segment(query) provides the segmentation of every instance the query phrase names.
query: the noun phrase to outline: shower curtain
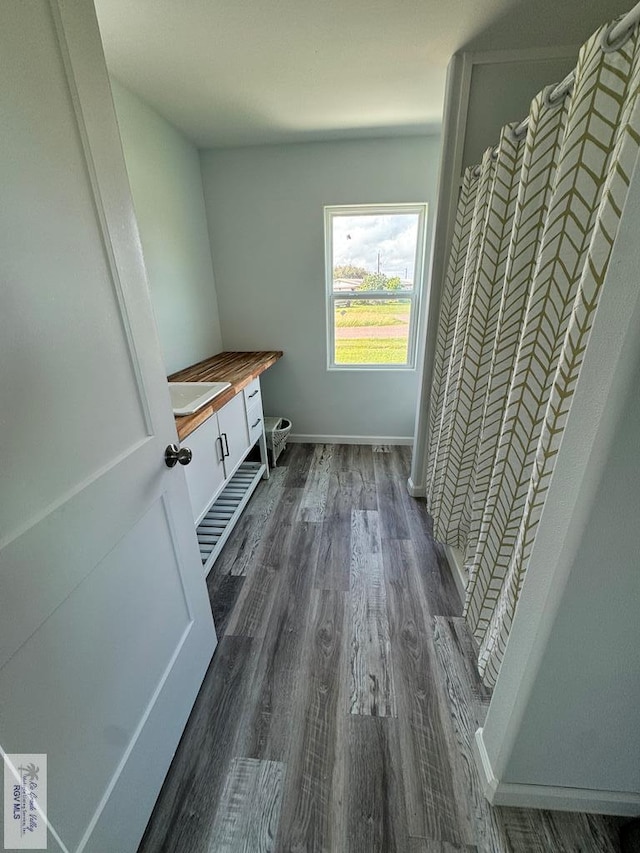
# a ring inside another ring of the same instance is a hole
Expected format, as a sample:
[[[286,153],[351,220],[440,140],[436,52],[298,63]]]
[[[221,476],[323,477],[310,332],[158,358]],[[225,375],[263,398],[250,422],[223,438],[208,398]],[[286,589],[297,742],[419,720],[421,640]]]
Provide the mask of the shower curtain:
[[[640,141],[640,44],[637,27],[612,43],[609,36],[615,22],[597,31],[581,49],[571,93],[558,97],[551,86],[533,100],[526,130],[515,124],[503,128],[497,149],[486,151],[480,166],[465,170],[442,300],[430,401],[427,494],[436,539],[464,551],[467,582],[464,615],[480,646],[478,667],[487,686],[495,683],[511,626],[578,374],[622,213]]]

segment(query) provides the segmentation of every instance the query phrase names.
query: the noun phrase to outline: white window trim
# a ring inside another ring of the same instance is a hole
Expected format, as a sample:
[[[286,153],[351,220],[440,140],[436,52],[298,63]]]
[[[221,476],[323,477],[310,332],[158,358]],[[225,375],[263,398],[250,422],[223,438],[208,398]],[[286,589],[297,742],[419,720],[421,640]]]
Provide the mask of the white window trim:
[[[358,370],[407,371],[415,370],[418,352],[418,334],[425,261],[427,209],[427,203],[403,203],[393,204],[333,205],[324,207],[325,269],[326,291],[325,290],[326,317],[327,370],[332,371]],[[392,294],[388,291],[342,291],[338,293],[333,293],[333,251],[332,242],[333,232],[332,223],[335,216],[389,214],[413,213],[419,215],[413,285],[412,291],[400,291]],[[335,342],[334,301],[346,299],[387,300],[400,298],[411,300],[410,321],[407,362],[402,364],[336,364],[335,359]]]

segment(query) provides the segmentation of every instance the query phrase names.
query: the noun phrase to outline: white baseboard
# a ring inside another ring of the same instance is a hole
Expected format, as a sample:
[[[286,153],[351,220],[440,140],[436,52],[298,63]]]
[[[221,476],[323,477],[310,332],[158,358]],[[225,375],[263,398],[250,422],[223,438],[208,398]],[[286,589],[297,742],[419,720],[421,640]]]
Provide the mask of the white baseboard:
[[[505,783],[496,778],[483,739],[483,729],[479,728],[475,733],[474,744],[474,757],[477,766],[484,795],[491,805],[617,815],[622,816],[637,816],[640,812],[640,793],[575,788],[559,786],[534,785],[514,783]]]
[[[444,543],[444,549],[456,586],[460,598],[464,602],[466,594],[467,579],[464,569],[464,558],[462,552],[458,549]]]
[[[353,435],[327,435],[295,434],[293,433],[288,436],[287,441],[294,443],[333,444],[352,444],[375,445],[398,445],[411,446],[413,443],[413,436],[375,436]]]
[[[426,488],[423,486],[416,486],[413,481],[411,477],[407,480],[407,489],[410,496],[415,497],[426,497]]]

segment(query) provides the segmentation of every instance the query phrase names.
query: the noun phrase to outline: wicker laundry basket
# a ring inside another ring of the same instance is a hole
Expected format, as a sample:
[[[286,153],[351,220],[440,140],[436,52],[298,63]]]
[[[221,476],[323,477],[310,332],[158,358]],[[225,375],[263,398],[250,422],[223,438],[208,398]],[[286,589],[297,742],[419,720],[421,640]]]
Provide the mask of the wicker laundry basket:
[[[292,427],[291,421],[285,418],[279,417],[265,417],[264,423],[266,443],[271,452],[273,467],[276,467],[277,459],[285,448],[288,435],[291,431]]]

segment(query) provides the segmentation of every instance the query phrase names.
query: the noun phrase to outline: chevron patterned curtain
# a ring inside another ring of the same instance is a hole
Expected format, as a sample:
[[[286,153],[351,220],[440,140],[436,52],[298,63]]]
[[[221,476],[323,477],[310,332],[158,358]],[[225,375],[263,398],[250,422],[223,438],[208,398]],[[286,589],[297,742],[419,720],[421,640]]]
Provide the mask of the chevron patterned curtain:
[[[479,668],[486,685],[495,683],[523,582],[572,397],[625,202],[629,178],[637,159],[640,136],[640,42],[636,30],[613,45],[609,40],[610,25],[601,28],[581,49],[571,94],[553,100],[551,86],[533,100],[526,132],[520,137],[514,124],[503,129],[497,152],[488,149],[479,168],[465,170],[442,303],[431,394],[427,497],[437,539],[464,551],[467,580],[465,616],[480,646]]]

